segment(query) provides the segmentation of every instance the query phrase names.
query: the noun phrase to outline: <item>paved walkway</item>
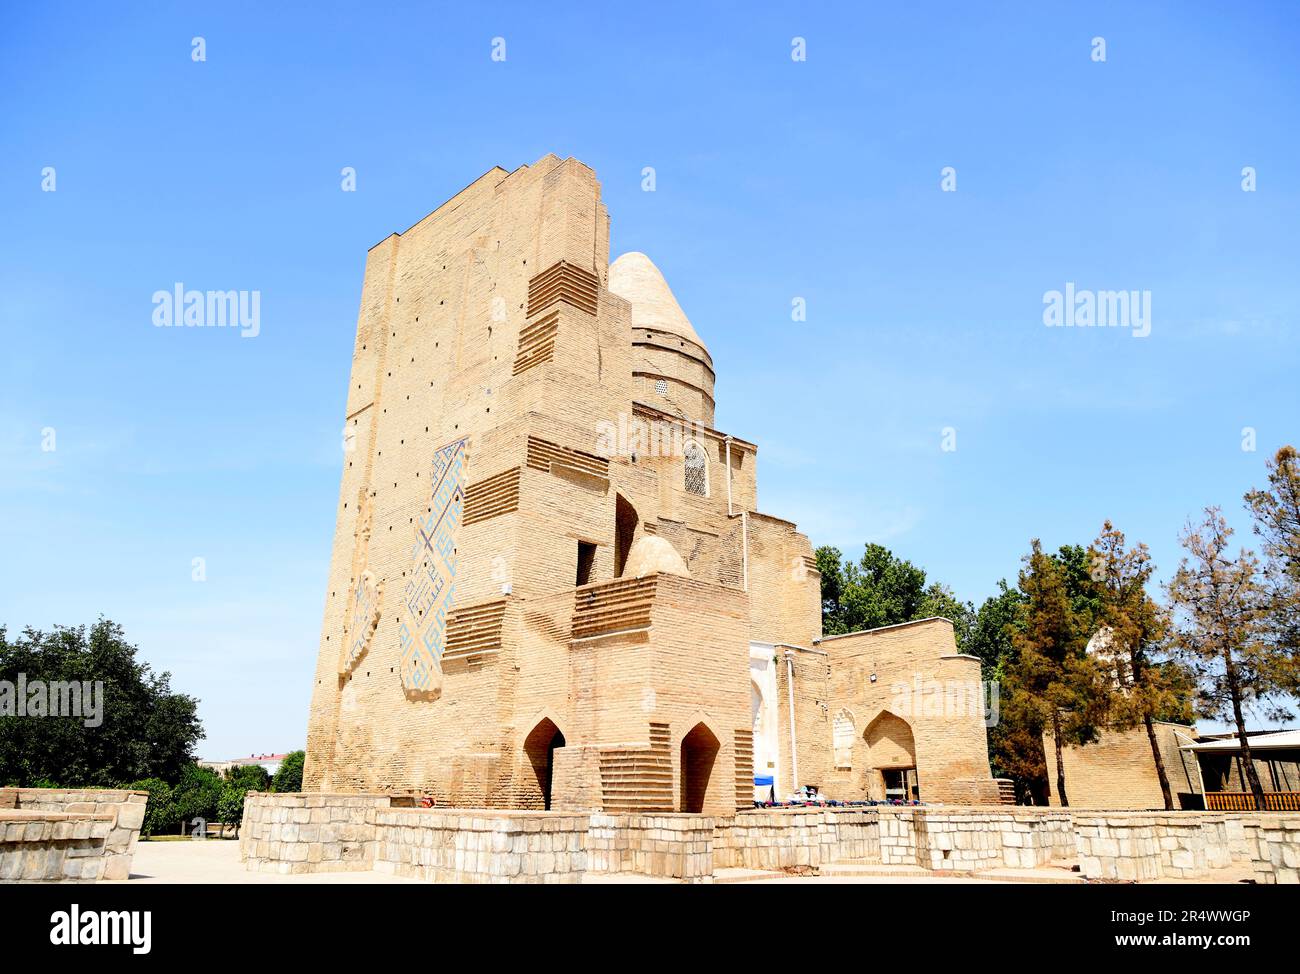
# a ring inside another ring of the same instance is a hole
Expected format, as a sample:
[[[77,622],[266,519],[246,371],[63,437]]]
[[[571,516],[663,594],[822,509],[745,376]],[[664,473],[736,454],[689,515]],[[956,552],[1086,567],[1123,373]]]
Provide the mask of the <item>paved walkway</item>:
[[[178,841],[142,841],[137,843],[129,883],[161,884],[184,883],[219,884],[362,884],[414,883],[419,881],[373,871],[285,875],[247,871],[240,860],[238,842],[231,840],[182,840]]]
[[[137,846],[129,882],[156,884],[183,883],[220,884],[366,884],[417,883],[422,881],[375,871],[285,875],[246,871],[239,858],[238,843],[230,840],[182,841],[141,841]],[[1037,883],[1079,883],[1082,879],[1063,864],[1052,864],[1034,869],[998,869],[977,875],[941,876],[916,866],[883,866],[877,863],[845,861],[823,867],[819,876],[799,876],[760,870],[722,869],[715,872],[715,882],[730,884],[795,884],[806,885],[873,884],[909,885]],[[645,883],[658,884],[675,882],[669,879],[625,874],[588,876],[585,882],[592,885]],[[1199,881],[1164,880],[1160,882],[1233,883],[1251,878],[1248,866],[1219,871]]]

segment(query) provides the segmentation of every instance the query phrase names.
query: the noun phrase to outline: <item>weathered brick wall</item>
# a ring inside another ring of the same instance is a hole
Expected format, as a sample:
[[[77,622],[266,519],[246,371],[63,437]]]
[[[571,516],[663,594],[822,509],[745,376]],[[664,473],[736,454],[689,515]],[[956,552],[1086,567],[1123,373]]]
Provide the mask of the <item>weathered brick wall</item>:
[[[939,618],[822,639],[817,647],[828,653],[828,677],[823,699],[828,717],[825,727],[806,746],[822,753],[825,770],[821,783],[827,795],[841,799],[885,798],[881,768],[897,768],[910,763],[917,768],[921,799],[928,802],[996,803],[999,797],[989,767],[978,660],[957,653],[951,623]],[[834,718],[842,713],[852,722],[854,733],[850,769],[838,768],[828,761]]]
[[[510,172],[494,168],[407,230],[377,243],[367,254],[344,420],[346,444],[308,733],[305,787],[323,791],[417,791],[447,805],[543,808],[551,781],[551,802],[581,808],[595,792],[588,777],[610,749],[651,749],[651,726],[669,727],[670,798],[655,784],[653,802],[677,809],[689,804],[680,748],[699,724],[719,743],[711,762],[696,751],[690,767],[710,766],[704,810],[720,814],[744,802],[747,746],[735,743],[752,729],[747,663],[750,640],[801,647],[794,692],[801,781],[863,791],[869,781],[831,779],[827,660],[811,645],[821,635],[819,578],[808,539],[791,523],[757,511],[757,446],[713,429],[713,362],[689,326],[665,329],[642,295],[610,292],[609,221],[595,173],[577,160],[549,156]],[[665,539],[684,560],[692,578],[662,577],[649,625],[576,634],[574,595],[614,582],[629,544],[649,535]],[[979,794],[983,730],[949,724],[915,728],[928,797],[942,797],[946,780],[969,779],[962,796]],[[539,769],[536,735],[553,727],[576,753]],[[704,495],[686,489],[686,436],[706,458]],[[668,446],[625,441],[638,425],[668,434]],[[439,449],[448,449],[447,474],[431,466]],[[639,771],[656,779],[658,752]],[[926,672],[961,667],[933,661]]]
[[[879,822],[878,831],[881,862],[886,865],[920,865],[924,859],[928,863],[928,853],[924,844],[924,824],[918,825],[918,809],[905,807],[895,808],[883,808],[884,814],[878,814]]]
[[[1162,878],[1197,879],[1233,863],[1251,864],[1257,883],[1300,883],[1300,817],[1283,813],[1254,813],[1094,811],[1071,811],[1081,871],[1089,879],[1148,880]]]
[[[508,783],[518,763],[501,717],[516,715],[501,666],[472,664],[444,675],[443,695],[412,699],[399,684],[404,590],[414,576],[408,563],[417,522],[429,507],[430,459],[438,446],[467,437],[465,485],[472,486],[514,466],[521,468],[519,513],[507,513],[459,527],[456,605],[502,595],[503,584],[525,597],[572,584],[579,538],[603,543],[595,571],[611,573],[612,497],[589,480],[579,483],[526,465],[526,438],[532,430],[563,447],[592,450],[598,417],[629,409],[630,355],[626,302],[598,300],[595,312],[562,301],[544,310],[559,316],[553,361],[512,376],[521,329],[530,321],[530,281],[562,261],[603,282],[607,274],[608,225],[593,173],[578,162],[547,157],[510,175],[494,169],[418,224],[372,249],[367,265],[346,414],[354,449],[346,453],[309,735],[307,785],[316,788],[415,788],[462,801],[487,801]],[[360,663],[340,680],[339,669],[358,570],[372,570],[383,582],[377,626]],[[546,421],[531,418],[544,404]]]
[[[1080,811],[1073,814],[1081,874],[1090,879],[1153,880],[1163,876],[1161,838],[1166,816],[1144,813],[1091,814]],[[1182,849],[1179,862],[1194,870],[1196,865],[1194,849]],[[1185,829],[1175,825],[1179,844],[1189,839]],[[1204,871],[1204,856],[1202,848],[1200,866]]]
[[[747,528],[749,550],[748,576],[751,606],[749,639],[756,642],[789,643],[809,649],[821,635],[821,610],[820,573],[816,570],[812,547],[807,537],[798,532],[794,523],[764,514],[750,513]]]
[[[1164,809],[1164,803],[1150,743],[1144,726],[1124,731],[1105,731],[1097,742],[1084,746],[1063,747],[1066,789],[1071,807],[1107,809]],[[1199,792],[1194,759],[1180,750],[1179,745],[1193,738],[1194,728],[1158,721],[1154,726],[1164,766],[1176,807],[1178,794]],[[1053,740],[1049,732],[1043,738],[1051,805],[1061,804],[1056,789],[1056,760]]]
[[[443,882],[579,882],[585,873],[628,872],[703,883],[724,868],[815,871],[829,863],[850,860],[923,867],[939,872],[975,872],[1006,867],[1029,869],[1051,862],[1077,861],[1085,879],[1199,879],[1233,863],[1252,865],[1258,882],[1297,883],[1300,856],[1300,816],[1280,814],[1102,812],[1037,808],[959,808],[934,806],[749,810],[731,816],[580,813],[391,807],[388,796],[253,794],[246,803],[240,842],[247,869],[286,872],[374,869]],[[19,876],[25,868],[51,876],[92,851],[58,859],[48,839],[95,841],[99,833],[80,834],[95,816],[81,816],[61,833],[32,833],[43,851],[38,863],[11,854],[26,839],[27,819],[20,832],[10,828],[14,815],[58,819],[59,813],[0,812],[0,868]],[[104,837],[110,819],[98,815]]]
[[[787,792],[776,797],[784,801],[798,786],[811,785],[823,788],[827,796],[841,798],[860,797],[836,790],[831,769],[832,760],[831,693],[829,656],[821,650],[777,646],[773,651],[774,661],[776,705],[775,737],[781,774],[779,778]],[[794,780],[794,768],[791,758],[791,733],[790,706],[791,685],[794,698],[794,742],[796,747],[798,780]]]
[[[848,860],[859,860],[878,861],[880,855],[879,816],[876,808],[858,808],[846,809],[826,808],[823,813],[827,822],[834,830],[832,843],[829,849],[823,848],[823,855],[831,861]]]

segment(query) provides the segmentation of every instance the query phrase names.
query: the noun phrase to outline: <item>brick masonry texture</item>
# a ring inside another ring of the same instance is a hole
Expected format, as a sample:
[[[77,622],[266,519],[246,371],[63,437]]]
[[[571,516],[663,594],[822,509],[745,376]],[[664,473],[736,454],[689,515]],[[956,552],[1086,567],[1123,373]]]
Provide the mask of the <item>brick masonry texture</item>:
[[[1164,803],[1148,736],[1143,726],[1126,731],[1105,731],[1098,741],[1083,747],[1063,747],[1066,789],[1071,807],[1107,809],[1164,809]],[[1194,729],[1180,724],[1158,722],[1154,725],[1162,759],[1175,803],[1180,794],[1195,794],[1201,791],[1196,775],[1195,759],[1179,749],[1179,745],[1194,739]],[[1061,804],[1056,789],[1056,758],[1052,736],[1043,736],[1051,805]]]
[[[763,768],[851,799],[884,787],[866,735],[891,702],[868,686],[867,669],[968,677],[979,668],[955,653],[950,629],[934,624],[815,647],[821,636],[820,583],[809,540],[791,523],[758,510],[756,445],[714,429],[714,361],[654,267],[642,254],[609,261],[609,221],[595,173],[580,162],[549,155],[526,167],[491,170],[407,230],[375,244],[367,256],[345,412],[345,451],[308,732],[305,786],[309,791],[425,794],[440,807],[728,815],[751,805],[756,744],[750,645],[793,646],[798,654],[795,755],[785,734]],[[896,715],[916,745],[900,759],[916,767],[926,797],[996,802],[982,722]],[[859,740],[851,772],[832,768],[830,709],[853,708]],[[686,568],[634,578],[624,572],[641,542],[669,545]]]
[[[119,790],[79,789],[28,789],[0,788],[0,881],[86,882],[127,879],[147,806],[148,793]]]

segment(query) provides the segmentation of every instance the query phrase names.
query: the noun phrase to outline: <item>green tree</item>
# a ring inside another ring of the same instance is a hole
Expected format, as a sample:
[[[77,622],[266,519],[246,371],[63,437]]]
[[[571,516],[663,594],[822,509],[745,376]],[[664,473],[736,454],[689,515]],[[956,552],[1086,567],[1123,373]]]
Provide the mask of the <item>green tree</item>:
[[[867,544],[860,560],[856,564],[844,560],[839,549],[829,546],[818,547],[815,554],[822,581],[823,630],[826,635],[835,635],[934,617],[943,617],[953,622],[958,648],[962,646],[974,620],[973,607],[957,599],[948,587],[936,582],[927,585],[926,572],[908,561],[897,557],[888,549],[878,544]]]
[[[124,788],[135,791],[147,791],[149,795],[144,822],[140,833],[144,836],[168,833],[175,828],[178,818],[172,798],[172,788],[168,783],[156,778],[151,778],[124,784]]]
[[[998,582],[998,594],[988,597],[976,612],[964,651],[979,658],[981,662],[982,679],[1000,682],[1006,668],[1014,658],[1014,634],[1020,607],[1024,600],[1022,593],[1003,579]]]
[[[1271,681],[1280,690],[1300,698],[1300,459],[1294,446],[1283,446],[1267,464],[1268,487],[1247,492],[1245,500],[1254,520],[1254,531],[1260,538],[1265,561],[1264,573],[1270,596],[1267,620],[1267,630],[1275,651],[1270,655]]]
[[[220,822],[228,826],[233,826],[237,836],[242,823],[245,800],[250,791],[263,792],[269,790],[270,776],[261,764],[234,765],[226,771],[222,788],[217,804],[217,815]]]
[[[271,790],[280,793],[293,793],[302,791],[303,774],[305,759],[305,751],[298,750],[289,753],[285,756],[271,782]]]
[[[1069,557],[1059,558],[1043,553],[1039,539],[1033,539],[1018,584],[1024,598],[1013,635],[1014,659],[1007,671],[1009,691],[1003,713],[1015,721],[1015,734],[1040,738],[1043,730],[1051,730],[1055,750],[1058,796],[1063,806],[1069,806],[1062,755],[1065,744],[1085,744],[1094,740],[1108,701],[1107,686],[1103,671],[1085,650],[1094,625],[1084,587],[1090,577],[1085,569],[1082,579],[1072,577],[1077,567],[1074,549],[1062,549]]]
[[[1115,730],[1126,730],[1141,725],[1146,730],[1166,810],[1174,809],[1173,797],[1154,726],[1156,720],[1173,715],[1189,721],[1192,679],[1181,666],[1167,658],[1169,647],[1169,622],[1167,613],[1146,591],[1155,568],[1144,543],[1128,548],[1124,534],[1107,521],[1090,549],[1097,596],[1098,650],[1117,691],[1112,697],[1108,725]]]
[[[1020,608],[1025,600],[1022,593],[1004,579],[999,581],[997,594],[986,599],[976,613],[964,651],[981,659],[981,678],[999,688],[999,719],[989,729],[990,764],[995,777],[1011,778],[1018,802],[1028,804],[1046,800],[1047,787],[1041,728],[1036,727],[1032,712],[1026,711],[1022,700],[1010,694],[1008,674],[1016,659],[1015,636],[1020,626]]]
[[[194,829],[196,820],[214,822],[219,820],[218,807],[225,784],[220,775],[210,769],[191,763],[184,768],[173,791],[173,803],[178,824],[184,829]]]
[[[1187,552],[1168,588],[1169,598],[1179,614],[1174,633],[1175,646],[1190,660],[1200,682],[1199,704],[1202,715],[1214,719],[1231,719],[1237,730],[1246,782],[1259,808],[1263,808],[1263,791],[1246,733],[1244,708],[1252,702],[1268,703],[1269,696],[1279,688],[1276,681],[1278,646],[1270,637],[1270,612],[1273,600],[1255,554],[1243,548],[1234,556],[1228,551],[1232,532],[1218,507],[1208,507],[1200,525],[1188,525],[1179,539]],[[1283,719],[1290,716],[1284,708],[1273,706],[1274,715]]]
[[[229,827],[233,827],[236,837],[242,824],[243,813],[248,790],[233,784],[228,783],[222,788],[217,807],[217,816],[220,822]]]
[[[248,791],[264,792],[270,789],[271,776],[261,764],[234,765],[226,771],[224,777],[226,784]]]
[[[91,627],[56,627],[47,633],[29,628],[12,640],[0,626],[0,680],[16,683],[21,673],[30,681],[75,681],[93,687],[102,682],[102,723],[88,728],[84,719],[65,717],[34,719],[16,716],[0,716],[0,780],[28,785],[44,779],[68,786],[113,787],[119,782],[152,778],[175,781],[192,757],[195,744],[203,736],[195,698],[171,690],[169,673],[155,674],[149,665],[137,659],[137,648],[127,642],[120,626],[102,618]]]

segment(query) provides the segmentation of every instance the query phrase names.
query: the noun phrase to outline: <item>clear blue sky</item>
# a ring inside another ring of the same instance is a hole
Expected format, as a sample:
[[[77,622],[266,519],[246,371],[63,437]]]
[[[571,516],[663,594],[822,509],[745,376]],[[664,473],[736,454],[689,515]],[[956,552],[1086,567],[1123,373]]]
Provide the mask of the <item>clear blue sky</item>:
[[[879,540],[977,603],[1015,572],[1029,541],[1088,543],[1105,517],[1150,546],[1164,577],[1176,566],[1179,527],[1206,503],[1221,503],[1244,535],[1240,499],[1279,444],[1300,440],[1296,374],[1300,299],[1300,7],[1293,3],[991,4],[662,4],[363,4],[7,4],[0,21],[0,621],[11,628],[92,622],[101,612],[122,623],[147,659],[200,699],[208,758],[302,746],[341,464],[339,435],[366,248],[414,222],[493,165],[513,168],[553,151],[595,168],[613,219],[613,253],[643,249],[659,264],[716,360],[719,428],[760,444],[760,507],[851,553]],[[152,327],[151,294],[173,287],[261,290],[261,335]],[[1042,295],[1070,281],[1080,288],[1150,290],[1152,331],[1045,328]],[[340,192],[341,167],[357,168],[358,192]],[[957,192],[940,191],[942,167],[956,167]],[[1242,167],[1256,167],[1258,191],[1241,191]],[[191,61],[191,37],[206,38],[207,62]],[[1258,430],[1258,452],[1241,450],[1244,426]],[[642,167],[656,167],[657,191],[641,191]],[[943,427],[957,428],[957,451],[940,450]],[[807,322],[791,321],[792,298],[807,299]],[[791,61],[793,36],[806,37],[807,61]],[[191,581],[192,558],[206,558],[207,582]],[[57,191],[41,192],[42,168],[55,167]],[[1106,38],[1106,62],[1090,59],[1093,37]],[[56,452],[41,452],[43,428],[56,429]],[[506,38],[506,62],[489,58],[496,36]]]

